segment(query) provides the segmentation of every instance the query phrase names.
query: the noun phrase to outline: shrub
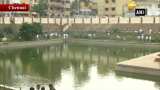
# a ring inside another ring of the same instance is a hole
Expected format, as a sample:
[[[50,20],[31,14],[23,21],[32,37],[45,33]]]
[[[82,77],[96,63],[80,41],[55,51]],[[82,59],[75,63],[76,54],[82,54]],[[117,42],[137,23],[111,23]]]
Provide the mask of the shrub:
[[[120,33],[120,30],[117,28],[113,28],[111,32],[114,33]]]
[[[15,25],[11,24],[10,24],[6,26],[0,31],[0,38],[6,37],[7,38],[10,40],[14,40],[15,39],[17,35],[17,31],[15,27]]]
[[[22,24],[22,25],[19,31],[19,35],[23,41],[24,40],[28,41],[31,40],[35,40],[37,34],[42,34],[42,28],[41,24],[37,23],[29,24],[26,23]]]

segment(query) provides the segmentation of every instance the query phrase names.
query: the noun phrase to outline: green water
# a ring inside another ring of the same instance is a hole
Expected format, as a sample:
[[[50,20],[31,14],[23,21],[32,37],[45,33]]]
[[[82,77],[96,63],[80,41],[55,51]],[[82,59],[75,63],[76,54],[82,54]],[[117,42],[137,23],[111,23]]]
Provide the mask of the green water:
[[[158,79],[155,81],[148,78],[139,77],[136,75],[139,78],[132,77],[122,76],[115,73],[115,67],[116,63],[136,57],[142,56],[150,53],[160,51],[160,48],[130,47],[123,46],[119,47],[113,46],[91,46],[75,44],[58,44],[60,45],[55,45],[48,47],[27,48],[23,49],[7,50],[0,50],[0,84],[4,84],[9,86],[18,87],[22,87],[22,90],[29,90],[28,88],[37,84],[42,84],[46,85],[46,84],[50,83],[54,84],[57,90],[136,90],[160,90],[160,83]]]

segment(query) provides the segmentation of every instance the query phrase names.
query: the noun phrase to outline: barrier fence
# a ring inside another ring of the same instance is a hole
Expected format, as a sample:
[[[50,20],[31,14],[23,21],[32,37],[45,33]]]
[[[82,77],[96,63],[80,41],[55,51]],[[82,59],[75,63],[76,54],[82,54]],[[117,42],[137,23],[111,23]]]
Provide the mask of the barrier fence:
[[[8,17],[0,17],[0,24],[11,24],[9,23],[14,22],[16,24],[29,23],[38,22],[36,23],[49,24],[56,24],[60,25],[69,24],[69,23],[72,24],[160,24],[160,17],[96,17],[80,18],[71,18],[73,17],[67,18],[41,18],[25,17],[16,17],[12,18]]]

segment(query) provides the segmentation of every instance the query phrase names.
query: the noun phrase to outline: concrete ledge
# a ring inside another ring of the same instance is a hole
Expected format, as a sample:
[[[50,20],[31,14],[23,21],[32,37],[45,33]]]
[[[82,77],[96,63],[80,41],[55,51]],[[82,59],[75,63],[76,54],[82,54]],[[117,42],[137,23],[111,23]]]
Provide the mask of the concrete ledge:
[[[0,85],[0,89],[3,88],[3,90],[20,90],[20,89],[12,87],[5,85]]]
[[[160,58],[160,56],[157,55],[160,54],[160,52],[156,52],[158,53],[155,53],[148,55],[133,59],[131,59],[131,60],[118,63],[116,67],[116,71],[127,72],[132,73],[136,73],[143,74],[147,75],[160,76],[160,62],[158,62],[157,63],[156,58]]]
[[[69,43],[73,43],[80,44],[89,45],[104,46],[121,46],[125,47],[123,46],[128,47],[136,47],[136,48],[138,47],[149,48],[147,47],[152,48],[159,48],[160,47],[160,43],[146,43],[138,42],[130,41],[126,41],[112,40],[107,40],[93,39],[82,39],[70,38],[69,41]]]
[[[124,72],[120,71],[116,71],[116,75],[124,77],[132,78],[137,79],[146,80],[159,82],[160,80],[160,76],[156,76],[143,74],[135,73]]]
[[[47,46],[58,44],[64,43],[63,42],[63,40],[61,39],[53,39],[51,40],[46,40],[32,41],[16,42],[9,42],[4,44],[0,43],[0,49],[11,49],[24,48],[34,47]]]

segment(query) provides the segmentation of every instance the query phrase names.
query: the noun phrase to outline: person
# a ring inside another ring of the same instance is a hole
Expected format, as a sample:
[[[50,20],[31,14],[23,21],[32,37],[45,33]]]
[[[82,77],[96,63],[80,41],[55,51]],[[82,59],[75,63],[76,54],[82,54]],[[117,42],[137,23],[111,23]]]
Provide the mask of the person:
[[[36,84],[38,85],[36,86],[37,90],[40,90],[40,84]]]
[[[36,90],[32,87],[30,87],[30,90]]]
[[[49,84],[49,89],[52,90],[56,90],[54,86],[51,84]]]
[[[45,87],[42,87],[41,90],[45,90]]]

